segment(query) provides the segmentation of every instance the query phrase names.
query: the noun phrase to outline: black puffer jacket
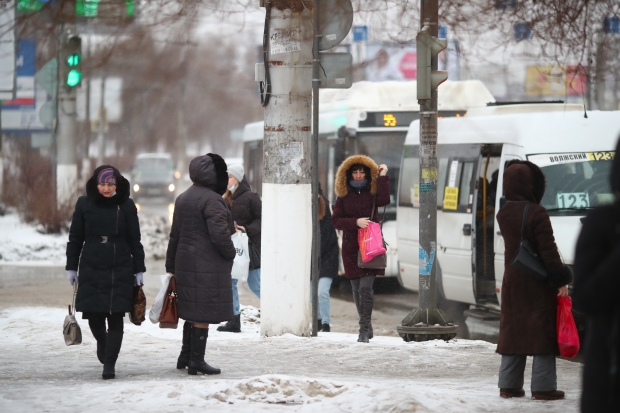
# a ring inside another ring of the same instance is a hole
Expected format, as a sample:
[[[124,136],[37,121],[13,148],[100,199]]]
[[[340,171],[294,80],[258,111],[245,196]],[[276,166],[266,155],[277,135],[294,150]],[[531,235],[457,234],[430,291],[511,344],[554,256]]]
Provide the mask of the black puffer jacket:
[[[246,177],[244,176],[243,180],[239,183],[239,187],[235,191],[232,196],[232,216],[237,225],[245,227],[249,240],[256,248],[259,255],[261,252],[261,228],[262,202],[258,194],[252,192]],[[255,263],[251,262],[250,269],[258,269],[260,266]]]
[[[575,310],[585,313],[587,318],[586,336],[583,345],[585,355],[583,373],[583,391],[580,410],[585,413],[602,413],[618,411],[620,403],[620,371],[616,371],[615,375],[611,375],[613,359],[620,360],[620,273],[620,200],[616,200],[615,204],[601,207],[589,212],[585,220],[577,243],[574,264],[575,277],[573,298]],[[616,157],[612,166],[611,187],[616,194],[620,193],[620,159],[618,153],[620,146],[620,140],[616,149]]]
[[[79,274],[79,285],[76,306],[77,311],[88,313],[94,312],[103,313],[124,313],[132,310],[134,274],[146,271],[144,261],[145,255],[143,249],[136,206],[129,196],[129,182],[114,168],[105,164],[97,168],[87,183],[86,188],[87,195],[79,198],[76,204],[69,233],[66,270],[77,270]],[[100,171],[106,168],[112,168],[117,181],[116,194],[110,198],[106,198],[98,192],[97,177]]]
[[[320,239],[320,247],[319,278],[329,277],[336,278],[338,274],[339,257],[340,253],[338,242],[338,237],[331,221],[332,217],[329,201],[324,199],[322,191],[319,191],[320,196],[319,201],[319,217]]]
[[[226,162],[218,155],[210,154],[192,159],[189,170],[193,185],[176,199],[173,219],[166,259],[166,271],[175,274],[177,287],[179,317],[191,322],[212,324],[233,319],[231,272],[234,258],[236,253],[231,237],[234,230],[231,214],[225,201],[221,196],[226,190],[228,179]]]

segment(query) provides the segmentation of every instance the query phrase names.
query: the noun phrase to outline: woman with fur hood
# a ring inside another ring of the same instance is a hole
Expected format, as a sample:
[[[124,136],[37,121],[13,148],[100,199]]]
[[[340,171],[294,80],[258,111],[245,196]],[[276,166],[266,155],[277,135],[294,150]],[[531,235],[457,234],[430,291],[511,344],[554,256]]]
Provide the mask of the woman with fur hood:
[[[195,375],[199,372],[205,374],[220,374],[220,369],[209,366],[204,360],[209,324],[216,324],[233,319],[233,310],[231,273],[236,251],[230,236],[235,232],[230,210],[222,196],[226,192],[228,183],[227,164],[218,154],[209,154],[193,158],[188,169],[193,185],[176,198],[172,225],[165,263],[166,271],[175,276],[177,289],[178,317],[185,320],[183,331],[182,348],[177,363],[178,370],[188,368],[188,374]]]
[[[70,284],[78,283],[76,310],[82,312],[97,342],[97,357],[103,366],[102,379],[111,379],[115,377],[115,365],[123,341],[123,315],[132,310],[134,286],[141,285],[145,270],[144,255],[136,206],[130,198],[130,183],[113,166],[104,165],[97,167],[86,185],[87,195],[79,198],[76,204],[70,228],[66,252],[67,258],[66,270]]]
[[[557,312],[557,295],[566,296],[568,292],[566,285],[572,281],[571,270],[563,264],[556,245],[548,212],[540,203],[545,191],[545,176],[538,166],[528,161],[513,160],[507,166],[502,180],[506,203],[496,215],[505,245],[505,268],[501,293],[500,329],[497,347],[497,352],[502,355],[499,377],[500,396],[504,398],[523,397],[524,371],[528,354],[533,356],[531,387],[532,397],[539,400],[555,400],[564,398],[564,392],[557,390],[556,363],[555,357],[559,353],[556,330]],[[546,281],[539,281],[510,264],[520,245],[522,238],[522,222],[527,206],[527,213],[523,238],[534,243],[549,274]]]
[[[342,255],[346,278],[351,281],[353,296],[359,316],[359,333],[358,342],[368,343],[373,334],[371,323],[371,319],[373,304],[373,286],[376,276],[384,275],[384,270],[361,268],[357,266],[357,260],[359,249],[357,237],[358,229],[367,227],[372,215],[374,222],[380,222],[378,208],[390,204],[390,196],[389,179],[387,175],[388,167],[383,164],[378,166],[370,157],[362,155],[355,155],[346,159],[340,166],[336,175],[335,192],[338,197],[333,212],[332,221],[334,228],[343,231]]]

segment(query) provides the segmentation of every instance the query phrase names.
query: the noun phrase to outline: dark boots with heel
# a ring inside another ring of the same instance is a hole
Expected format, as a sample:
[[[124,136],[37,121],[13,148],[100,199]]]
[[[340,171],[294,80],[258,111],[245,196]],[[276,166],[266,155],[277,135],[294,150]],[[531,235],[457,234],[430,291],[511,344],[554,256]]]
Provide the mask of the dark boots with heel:
[[[115,378],[115,364],[117,360],[121,347],[124,333],[122,331],[108,330],[105,348],[104,365],[102,376],[103,380],[111,379]]]
[[[220,369],[209,366],[204,359],[208,334],[208,329],[194,327],[192,327],[191,342],[191,355],[188,367],[188,374],[195,375],[199,372],[203,374],[213,375],[222,373]]]
[[[359,324],[360,325],[358,342],[368,343],[370,338],[371,328],[371,318],[373,306],[373,292],[372,288],[360,288],[359,293],[359,313],[360,317]]]
[[[184,322],[183,328],[183,332],[182,347],[177,363],[177,369],[185,369],[188,365],[190,360],[191,352],[191,344],[192,324],[186,321]]]
[[[92,333],[97,342],[97,356],[99,361],[103,364],[104,362],[106,346],[107,332],[105,326],[101,327],[97,327],[93,328],[91,325],[90,328]]]
[[[360,294],[353,291],[353,296],[357,311],[361,319],[360,301],[361,302],[360,298]],[[368,339],[372,339],[374,336],[372,324],[370,322],[368,329]],[[360,341],[359,338],[358,336],[358,341]]]

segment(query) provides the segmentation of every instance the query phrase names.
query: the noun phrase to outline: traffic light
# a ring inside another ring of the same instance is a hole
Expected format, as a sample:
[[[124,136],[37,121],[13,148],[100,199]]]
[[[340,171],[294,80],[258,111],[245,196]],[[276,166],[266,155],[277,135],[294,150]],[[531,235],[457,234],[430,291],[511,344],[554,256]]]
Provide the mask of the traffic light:
[[[417,100],[426,100],[431,99],[431,93],[442,83],[449,77],[447,71],[432,70],[431,65],[431,60],[437,57],[438,53],[447,47],[447,39],[441,39],[431,36],[429,32],[429,27],[425,26],[416,36],[417,70]]]
[[[68,34],[64,36],[61,51],[60,66],[61,64],[61,77],[62,81],[67,88],[71,89],[80,85],[82,78],[81,59],[82,61],[81,50],[81,39],[78,35],[72,34]]]

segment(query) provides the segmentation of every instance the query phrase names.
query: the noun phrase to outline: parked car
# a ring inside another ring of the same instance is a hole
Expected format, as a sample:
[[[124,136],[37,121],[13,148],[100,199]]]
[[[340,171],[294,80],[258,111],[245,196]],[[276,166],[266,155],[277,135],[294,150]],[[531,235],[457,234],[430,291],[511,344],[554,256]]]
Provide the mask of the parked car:
[[[137,155],[133,168],[132,175],[132,198],[136,201],[144,197],[164,197],[173,202],[175,198],[176,184],[177,175],[171,155],[166,153],[144,153]]]

